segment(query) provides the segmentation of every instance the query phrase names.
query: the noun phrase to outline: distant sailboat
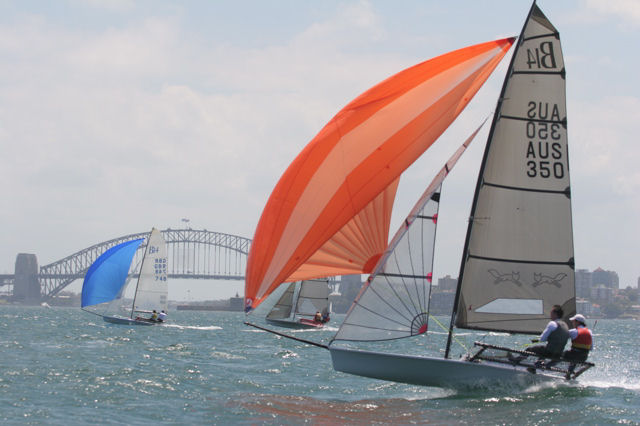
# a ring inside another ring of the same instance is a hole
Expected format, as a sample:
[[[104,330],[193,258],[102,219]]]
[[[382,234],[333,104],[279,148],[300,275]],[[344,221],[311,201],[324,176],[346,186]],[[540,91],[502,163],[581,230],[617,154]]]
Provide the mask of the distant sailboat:
[[[321,328],[329,321],[328,286],[328,280],[311,280],[298,283],[293,283],[285,284],[287,288],[266,317],[266,321],[271,324],[291,328]],[[318,312],[324,318],[318,321],[315,317]]]
[[[168,310],[167,259],[166,244],[159,230],[153,228],[148,239],[134,294],[133,300],[130,306],[122,306],[121,300],[124,296],[125,288],[130,267],[134,254],[145,239],[134,240],[125,242],[111,248],[101,255],[91,266],[85,276],[82,291],[82,308],[92,313],[102,316],[106,322],[121,324],[150,325],[159,323],[148,318],[149,314]],[[117,310],[114,306],[114,302],[119,305],[120,309],[125,311],[125,316],[110,312]],[[147,315],[144,319],[139,314]]]

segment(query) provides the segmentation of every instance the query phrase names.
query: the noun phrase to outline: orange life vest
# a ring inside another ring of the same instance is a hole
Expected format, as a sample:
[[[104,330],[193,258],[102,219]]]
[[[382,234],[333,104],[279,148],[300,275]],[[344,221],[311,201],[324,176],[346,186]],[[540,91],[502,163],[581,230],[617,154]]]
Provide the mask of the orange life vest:
[[[580,349],[585,350],[590,350],[592,346],[592,336],[590,331],[585,327],[577,327],[578,336],[572,340],[572,348]]]

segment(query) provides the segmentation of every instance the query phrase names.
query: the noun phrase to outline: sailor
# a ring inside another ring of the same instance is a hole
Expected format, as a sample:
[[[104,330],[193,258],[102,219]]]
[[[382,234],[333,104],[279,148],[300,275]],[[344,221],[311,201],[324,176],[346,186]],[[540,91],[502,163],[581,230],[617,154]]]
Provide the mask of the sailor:
[[[539,338],[531,341],[536,342],[546,342],[546,344],[533,346],[527,349],[527,351],[535,353],[544,357],[560,357],[563,353],[564,348],[569,338],[569,332],[567,324],[561,319],[564,313],[562,307],[558,305],[554,305],[551,310],[550,315],[551,322],[549,322]]]
[[[156,310],[153,310],[150,319],[151,321],[156,322],[158,319],[158,314]]]
[[[315,315],[314,316],[314,321],[317,322],[322,322],[322,315],[320,311],[317,311]]]
[[[158,315],[158,322],[164,322],[167,317],[166,311],[162,310],[161,311]]]
[[[570,350],[564,352],[563,357],[568,360],[582,362],[586,361],[593,342],[592,333],[586,326],[586,320],[584,316],[580,314],[578,314],[570,318],[573,328],[568,331],[572,342]]]
[[[326,323],[329,322],[330,318],[329,313],[327,308],[325,307],[322,312],[321,317],[321,321],[322,323]]]

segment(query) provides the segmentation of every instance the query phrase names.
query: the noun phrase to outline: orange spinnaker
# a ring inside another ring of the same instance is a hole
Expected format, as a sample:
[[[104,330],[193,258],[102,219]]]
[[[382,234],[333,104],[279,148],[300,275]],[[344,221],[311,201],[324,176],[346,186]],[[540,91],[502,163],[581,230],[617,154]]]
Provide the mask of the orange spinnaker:
[[[441,135],[468,103],[498,64],[513,43],[514,38],[507,38],[468,47],[442,55],[399,72],[363,93],[341,110],[303,150],[287,169],[272,192],[258,224],[249,254],[246,274],[245,295],[247,306],[256,307],[282,282],[347,274],[370,273],[387,245],[392,207],[400,175]]]

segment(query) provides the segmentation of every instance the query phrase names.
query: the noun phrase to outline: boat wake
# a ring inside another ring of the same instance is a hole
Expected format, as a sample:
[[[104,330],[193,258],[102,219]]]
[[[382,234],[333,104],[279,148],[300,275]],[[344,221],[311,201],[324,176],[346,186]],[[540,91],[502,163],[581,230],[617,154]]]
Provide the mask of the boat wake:
[[[636,382],[632,382],[621,380],[622,381],[600,380],[582,380],[579,385],[585,386],[604,389],[615,389],[615,388],[628,390],[633,391],[640,391],[640,383]]]
[[[221,327],[212,325],[208,326],[187,326],[175,324],[163,324],[164,327],[176,328],[181,329],[205,330],[222,330],[223,328]]]

